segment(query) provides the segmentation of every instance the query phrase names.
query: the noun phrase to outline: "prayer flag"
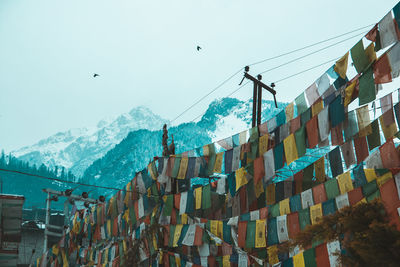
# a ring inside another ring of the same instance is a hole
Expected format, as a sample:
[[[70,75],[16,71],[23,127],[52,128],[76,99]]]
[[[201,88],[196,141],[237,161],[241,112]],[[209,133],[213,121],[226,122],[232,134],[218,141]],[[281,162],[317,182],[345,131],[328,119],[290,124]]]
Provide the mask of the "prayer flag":
[[[246,172],[245,168],[241,167],[243,168],[238,169],[235,171],[236,181],[236,191],[238,191],[243,185],[247,184],[247,180],[245,176],[246,176],[247,172]]]
[[[337,61],[336,62],[334,69],[336,73],[338,73],[344,80],[346,77],[346,75],[348,63],[348,58],[349,52],[347,52],[344,56]]]
[[[280,215],[290,214],[289,213],[291,212],[290,207],[290,203],[289,198],[287,198],[279,202]]]
[[[324,202],[327,200],[327,197],[324,184],[322,183],[318,185],[313,187],[312,190],[314,203],[316,204]]]
[[[303,257],[303,252],[301,252],[293,256],[293,266],[296,267],[305,267],[304,256]]]
[[[294,102],[289,103],[285,108],[285,112],[286,118],[287,121],[291,121],[293,119],[294,115]]]
[[[349,168],[351,165],[356,163],[355,158],[354,152],[353,150],[353,146],[351,141],[349,141],[345,143],[340,147],[343,155],[344,160],[347,168]]]
[[[289,228],[288,231],[289,232],[288,234],[291,239],[293,239],[300,231],[299,217],[298,212],[294,212],[287,215],[287,224]]]
[[[389,62],[389,58],[387,53],[385,53],[374,63],[373,68],[374,76],[374,80],[376,84],[380,84],[392,82],[392,78],[391,73],[392,72],[391,67]]]
[[[394,121],[391,125],[387,126],[385,126],[385,124],[383,120],[383,118],[385,115],[384,113],[383,115],[379,117],[381,127],[384,134],[385,140],[387,141],[391,139],[397,132],[397,127]],[[393,112],[390,110],[386,112]]]
[[[372,101],[376,99],[375,85],[373,76],[373,72],[372,68],[368,68],[362,75],[359,79],[359,105],[363,105]]]
[[[318,115],[318,123],[320,140],[323,141],[329,138],[330,127],[329,122],[329,111],[328,107],[325,107]]]
[[[400,159],[399,152],[395,147],[395,146],[392,139],[384,144],[379,148],[380,152],[380,156],[382,160],[383,166],[383,167],[388,169],[393,168],[399,168],[400,166]]]
[[[305,97],[303,91],[295,100],[296,105],[297,109],[297,112],[298,116],[304,112],[308,108],[307,105]]]
[[[194,189],[195,197],[196,209],[201,209],[202,197],[202,187],[199,187]]]
[[[390,10],[383,18],[379,23],[379,33],[381,46],[382,49],[388,46],[389,46],[398,40],[398,39],[392,13]]]
[[[342,159],[341,158],[339,147],[337,147],[328,153],[332,174],[333,177],[335,177],[340,174],[343,173]]]
[[[335,127],[344,121],[345,117],[344,108],[344,106],[342,102],[341,96],[340,95],[336,97],[329,106],[329,115],[332,127],[333,128]]]
[[[399,76],[400,68],[400,46],[398,41],[391,49],[387,51],[388,58],[391,70],[391,74],[392,78],[395,78]]]
[[[317,86],[315,82],[305,90],[305,94],[306,94],[309,105],[312,106],[317,100],[320,96],[318,92]]]
[[[266,240],[265,236],[266,230],[266,220],[264,219],[262,220],[256,220],[256,230],[255,247],[258,248],[262,248],[266,247]]]
[[[322,206],[320,202],[319,204],[314,205],[310,207],[311,223],[314,224],[318,223],[321,220],[323,216],[322,210]]]
[[[343,194],[352,190],[353,188],[352,180],[351,179],[350,173],[348,170],[347,172],[340,175],[337,178],[340,191],[341,194]]]
[[[279,243],[281,243],[289,240],[287,225],[287,216],[285,215],[281,215],[283,216],[279,216],[275,219],[277,219],[277,231]]]
[[[358,73],[360,73],[364,71],[367,66],[368,68],[369,62],[368,58],[364,50],[363,42],[362,38],[356,45],[351,48],[351,55],[353,62],[354,66],[356,69]]]
[[[345,207],[350,205],[348,197],[348,195],[349,194],[345,193],[344,194],[337,196],[335,200],[336,202],[337,209],[339,210]]]
[[[325,169],[325,159],[326,158],[322,157],[321,158],[314,162],[315,177],[318,182],[323,182],[326,180]]]
[[[284,141],[284,145],[285,153],[287,164],[289,164],[297,159],[298,157],[295,139],[294,134],[290,134]]]
[[[353,95],[357,84],[358,80],[356,80],[353,82],[348,86],[345,89],[344,107],[346,107],[351,103],[353,99]]]
[[[301,194],[302,208],[304,209],[309,207],[313,205],[314,205],[314,203],[312,194],[312,190],[311,188],[302,192]]]

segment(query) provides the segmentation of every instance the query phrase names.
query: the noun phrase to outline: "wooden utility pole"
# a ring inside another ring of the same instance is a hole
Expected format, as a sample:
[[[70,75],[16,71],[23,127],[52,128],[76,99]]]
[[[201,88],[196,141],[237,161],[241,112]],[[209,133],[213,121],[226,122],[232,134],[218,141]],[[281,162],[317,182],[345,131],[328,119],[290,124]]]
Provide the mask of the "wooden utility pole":
[[[79,201],[83,201],[90,204],[96,204],[98,201],[94,199],[72,194],[72,190],[68,189],[64,192],[51,189],[42,189],[46,194],[47,192],[46,207],[45,232],[44,233],[44,242],[43,253],[46,253],[47,249],[48,241],[48,236],[62,237],[62,234],[50,231],[50,229],[57,230],[64,230],[63,227],[55,226],[50,224],[50,213],[51,209],[50,207],[51,201],[58,201],[58,197],[62,196],[67,197],[66,204],[65,202],[64,209],[70,200]],[[65,218],[65,223],[67,218],[67,214],[64,214]]]
[[[239,85],[241,85],[244,79],[246,78],[252,81],[253,83],[253,105],[252,124],[252,128],[261,124],[261,120],[262,98],[262,90],[263,88],[270,92],[273,96],[274,98],[275,106],[277,109],[276,92],[273,88],[275,87],[275,83],[271,83],[271,87],[261,82],[262,77],[259,73],[256,78],[248,74],[249,68],[249,66],[246,66],[245,69],[244,76],[242,80]]]

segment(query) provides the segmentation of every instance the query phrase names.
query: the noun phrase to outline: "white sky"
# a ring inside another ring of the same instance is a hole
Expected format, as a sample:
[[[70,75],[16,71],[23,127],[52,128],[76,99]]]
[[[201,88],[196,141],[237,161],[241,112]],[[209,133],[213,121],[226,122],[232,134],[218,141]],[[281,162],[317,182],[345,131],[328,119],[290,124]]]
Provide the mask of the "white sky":
[[[143,105],[165,118],[172,119],[236,71],[248,64],[332,37],[377,22],[396,4],[398,0],[317,1],[275,1],[215,0],[181,1],[95,0],[0,0],[0,148],[9,151],[36,142],[57,132],[79,127],[94,126],[101,119],[127,112],[135,106]],[[267,84],[331,59],[341,56],[361,38],[362,34],[341,44],[263,75],[263,81]],[[291,101],[331,66],[334,62],[277,84],[277,100],[287,102]],[[205,111],[209,103],[216,98],[224,97],[237,88],[242,76],[238,74],[234,79],[208,97],[173,124],[190,121]],[[251,67],[250,74],[255,74],[353,35],[346,36],[307,50]],[[242,99],[249,99],[252,90],[250,84],[232,96]],[[203,48],[199,53],[195,48],[198,44]],[[101,77],[93,78],[93,73],[99,73]],[[266,92],[263,99],[272,99]]]

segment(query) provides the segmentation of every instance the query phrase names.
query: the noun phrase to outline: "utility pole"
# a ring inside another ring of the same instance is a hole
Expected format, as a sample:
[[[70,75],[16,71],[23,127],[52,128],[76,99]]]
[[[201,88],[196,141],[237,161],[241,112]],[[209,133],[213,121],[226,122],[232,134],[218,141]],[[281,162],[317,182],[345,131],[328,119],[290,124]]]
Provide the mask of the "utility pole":
[[[82,196],[72,194],[72,190],[70,189],[65,190],[64,192],[51,189],[42,189],[46,194],[47,192],[46,207],[45,232],[44,233],[44,242],[43,253],[46,253],[48,244],[48,236],[52,236],[61,237],[64,235],[63,234],[52,232],[51,229],[55,230],[59,230],[63,231],[64,227],[57,226],[53,225],[50,225],[50,221],[51,201],[58,201],[58,197],[68,197],[66,202],[71,201],[85,201],[85,207],[89,207],[88,204],[96,204],[98,201],[94,199],[88,198],[86,192],[82,193]],[[65,224],[68,222],[65,220]],[[67,214],[64,215],[67,216]]]
[[[249,68],[249,66],[246,66],[245,69],[244,76],[239,85],[241,85],[245,78],[250,79],[253,83],[253,105],[252,124],[252,128],[261,124],[261,120],[262,98],[262,90],[263,88],[270,92],[273,96],[274,98],[275,106],[277,109],[276,92],[273,88],[275,87],[275,83],[271,83],[271,87],[261,82],[262,78],[263,77],[259,74],[256,78],[248,74]]]

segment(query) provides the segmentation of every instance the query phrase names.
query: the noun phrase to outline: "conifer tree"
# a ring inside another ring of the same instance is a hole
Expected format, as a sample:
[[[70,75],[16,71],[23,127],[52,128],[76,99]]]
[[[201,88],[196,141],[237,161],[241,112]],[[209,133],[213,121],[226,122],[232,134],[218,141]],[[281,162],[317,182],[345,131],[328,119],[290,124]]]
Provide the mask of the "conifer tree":
[[[304,248],[311,246],[315,242],[322,241],[327,242],[335,240],[341,240],[342,252],[339,256],[341,263],[345,266],[363,267],[368,266],[399,266],[400,262],[400,233],[394,225],[389,225],[387,215],[381,202],[376,200],[370,203],[361,203],[355,206],[346,207],[331,215],[323,217],[318,224],[309,225],[294,238],[288,245],[291,249],[298,245]]]

